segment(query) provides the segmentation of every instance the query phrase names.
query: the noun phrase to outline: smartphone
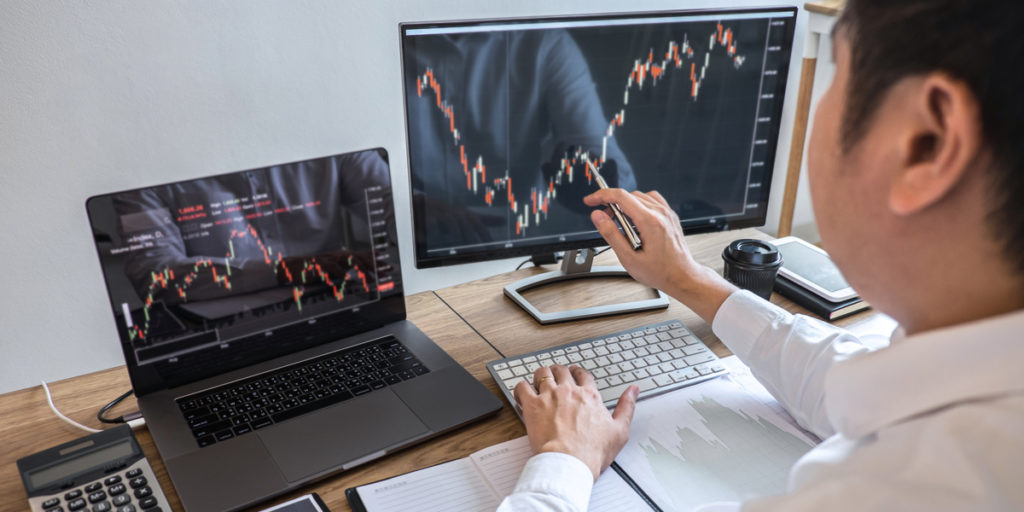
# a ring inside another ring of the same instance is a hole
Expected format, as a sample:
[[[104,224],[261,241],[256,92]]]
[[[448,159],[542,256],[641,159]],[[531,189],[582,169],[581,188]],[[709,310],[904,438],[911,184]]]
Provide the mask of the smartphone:
[[[315,493],[311,493],[278,505],[263,510],[260,512],[329,512],[329,510],[319,496]]]
[[[858,295],[845,280],[825,251],[799,238],[790,236],[779,239],[773,242],[783,256],[783,263],[779,273],[809,291],[831,302],[839,302],[854,298]]]

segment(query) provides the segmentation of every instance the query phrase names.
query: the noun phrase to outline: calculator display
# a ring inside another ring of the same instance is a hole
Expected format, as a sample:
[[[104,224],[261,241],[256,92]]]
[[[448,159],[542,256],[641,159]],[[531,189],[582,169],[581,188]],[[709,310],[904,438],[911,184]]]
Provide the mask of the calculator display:
[[[34,488],[42,488],[77,474],[103,465],[109,462],[129,456],[135,453],[131,441],[127,439],[121,442],[105,446],[68,460],[63,461],[56,465],[28,473],[29,481]]]

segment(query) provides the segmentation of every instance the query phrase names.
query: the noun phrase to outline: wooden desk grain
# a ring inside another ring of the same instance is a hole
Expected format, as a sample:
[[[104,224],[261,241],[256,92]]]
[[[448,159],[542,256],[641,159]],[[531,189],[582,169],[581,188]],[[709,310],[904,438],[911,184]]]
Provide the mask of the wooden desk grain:
[[[669,320],[680,320],[721,357],[730,356],[730,352],[711,331],[710,326],[683,304],[671,298],[669,309],[546,325],[541,325],[503,294],[503,287],[519,279],[557,269],[556,264],[540,268],[529,268],[439,290],[437,294],[456,311],[505,357],[538,350],[591,337]],[[651,296],[648,289],[631,280],[583,279],[578,281],[558,283],[534,290],[526,296],[544,311],[563,310],[621,301],[635,300]],[[761,231],[750,228],[743,230],[688,236],[689,247],[695,259],[721,273],[723,268],[722,251],[732,241],[740,238],[773,239]],[[777,294],[772,294],[771,301],[792,312],[810,314],[805,309]],[[618,265],[617,259],[612,251],[607,251],[595,260],[602,265]],[[841,326],[865,317],[862,313],[837,322]]]
[[[262,508],[310,492],[317,492],[332,511],[350,511],[344,493],[345,489],[466,456],[477,450],[525,434],[525,430],[507,403],[498,415],[348,472],[308,485],[301,490],[266,503]],[[48,408],[41,385],[0,396],[0,511],[19,511],[27,509],[27,498],[15,464],[16,459],[87,434],[57,419]],[[497,396],[502,396],[483,365],[499,356],[431,291],[407,297],[408,317]],[[74,420],[95,428],[102,427],[94,415],[99,408],[130,387],[126,368],[118,367],[49,384],[57,407]],[[173,509],[183,510],[148,431],[140,430],[136,435]],[[114,411],[120,413],[136,410],[133,397]]]
[[[809,2],[805,3],[805,9],[809,11],[837,17],[845,6],[845,0],[818,0],[820,1]]]

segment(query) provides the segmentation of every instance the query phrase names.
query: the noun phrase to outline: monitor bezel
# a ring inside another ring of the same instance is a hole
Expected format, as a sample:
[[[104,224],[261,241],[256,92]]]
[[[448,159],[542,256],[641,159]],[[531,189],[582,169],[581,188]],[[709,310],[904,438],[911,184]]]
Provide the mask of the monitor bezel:
[[[485,261],[490,261],[577,249],[593,248],[608,245],[595,228],[592,237],[580,240],[498,248],[451,255],[431,256],[427,253],[426,244],[419,242],[426,238],[426,221],[416,202],[413,184],[408,102],[406,86],[406,62],[405,43],[408,31],[414,29],[518,23],[581,21],[617,19],[655,18],[669,16],[699,16],[713,14],[743,14],[788,11],[792,13],[793,23],[787,34],[787,45],[791,48],[790,59],[785,63],[787,83],[799,8],[792,5],[780,5],[748,8],[717,8],[619,12],[592,14],[575,14],[431,21],[399,22],[399,46],[402,80],[402,105],[405,128],[406,156],[410,211],[412,218],[414,259],[416,268],[422,269]],[[768,183],[763,213],[759,216],[730,222],[698,221],[680,221],[681,225],[687,234],[696,234],[764,226],[767,218],[767,205],[778,152],[778,136],[767,160],[772,163],[765,172],[763,183]],[[789,86],[784,86],[779,104],[779,132],[781,132],[781,114],[785,107],[786,90]]]
[[[117,322],[117,303],[110,286],[102,253],[96,239],[97,234],[92,204],[120,194],[267,169],[268,168],[370,151],[378,152],[388,166],[389,194],[394,208],[394,189],[389,154],[384,147],[372,147],[297,160],[161,183],[90,196],[84,201],[91,234],[106,292],[107,300],[131,382],[137,397],[166,389],[171,389],[228,372],[367,332],[406,319],[405,290],[395,217],[391,217],[389,229],[397,235],[389,251],[396,262],[394,278],[396,285],[394,291],[380,298],[377,302],[362,305],[354,310],[345,309],[317,318],[318,323],[322,318],[339,319],[344,315],[357,315],[362,324],[354,324],[350,331],[341,336],[327,331],[304,341],[289,343],[249,355],[243,354],[244,346],[239,349],[240,356],[230,364],[211,369],[203,369],[169,378],[161,374],[156,366],[162,362],[138,364],[133,348]],[[267,332],[278,331],[279,327],[251,333],[243,339],[260,338]],[[190,357],[201,357],[205,350],[199,350],[185,354]]]

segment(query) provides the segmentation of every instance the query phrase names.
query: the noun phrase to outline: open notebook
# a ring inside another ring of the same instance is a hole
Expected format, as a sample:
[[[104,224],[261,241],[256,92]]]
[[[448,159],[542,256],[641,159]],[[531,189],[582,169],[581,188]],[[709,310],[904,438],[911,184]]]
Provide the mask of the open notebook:
[[[464,512],[493,511],[514,488],[527,461],[533,454],[526,436],[485,448],[466,457],[389,479],[347,490],[347,496],[354,511],[385,512],[406,512],[410,510],[421,512]],[[651,506],[615,471],[609,470],[603,473],[593,488],[588,510],[593,511],[652,510]]]
[[[588,511],[652,510],[665,512],[688,511],[701,504],[722,501],[741,501],[785,492],[790,467],[820,440],[802,429],[735,356],[722,359],[730,374],[639,402],[630,430],[630,439],[616,459],[616,465],[604,473],[594,487]],[[348,497],[355,511],[384,512],[411,510],[492,512],[506,495],[512,491],[527,460],[533,454],[525,437],[486,448],[462,459],[348,490]]]

